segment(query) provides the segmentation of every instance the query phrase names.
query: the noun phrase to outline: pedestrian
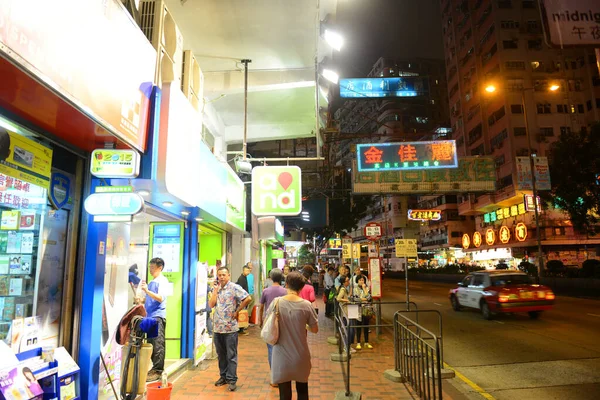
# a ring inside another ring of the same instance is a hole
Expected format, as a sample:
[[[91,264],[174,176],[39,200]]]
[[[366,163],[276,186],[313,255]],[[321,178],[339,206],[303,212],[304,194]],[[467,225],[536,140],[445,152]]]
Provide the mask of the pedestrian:
[[[358,282],[358,278],[359,276],[363,276],[365,279],[367,285],[369,285],[369,281],[367,277],[362,272],[360,266],[357,266],[354,271],[354,275],[353,282],[355,288]]]
[[[242,289],[248,293],[250,292],[249,287],[249,276],[251,276],[250,271],[251,273],[251,267],[249,267],[247,263],[242,269],[242,273],[239,278],[238,277],[237,283]],[[240,328],[239,333],[243,335],[248,335],[248,333],[244,328]],[[250,300],[249,304],[253,302]],[[252,298],[251,294],[249,298]]]
[[[357,321],[357,327],[358,325],[356,336],[357,341],[356,350],[362,350],[361,334],[364,333],[364,347],[371,350],[373,347],[369,342],[369,328],[367,327],[370,323],[371,318],[373,314],[372,299],[369,287],[366,283],[366,277],[363,275],[359,275],[357,279],[357,285],[355,288],[355,292],[361,303],[361,319]]]
[[[326,317],[331,317],[333,314],[333,309],[334,305],[333,298],[330,292],[335,292],[335,280],[334,276],[335,272],[335,267],[329,266],[326,274],[324,277],[324,295],[325,293],[324,299],[326,303],[325,312]]]
[[[250,260],[246,265],[250,272],[247,276],[248,288],[247,292],[248,292],[251,298],[251,301],[248,306],[248,310],[250,315],[251,315],[253,308],[255,304],[254,293],[255,295],[254,275],[252,274],[253,268],[253,264]]]
[[[151,382],[160,380],[164,369],[165,351],[165,339],[166,319],[167,297],[168,289],[170,285],[167,279],[162,273],[164,266],[164,260],[160,258],[152,258],[149,262],[149,271],[153,279],[149,284],[144,280],[141,281],[141,289],[146,295],[144,304],[146,309],[147,317],[155,319],[158,327],[158,335],[154,338],[148,338],[148,343],[153,345],[151,358],[153,365],[147,376],[147,382]]]
[[[215,386],[222,386],[228,384],[228,391],[235,391],[237,387],[237,370],[238,358],[237,354],[238,340],[238,318],[239,312],[245,308],[250,302],[250,296],[241,286],[230,281],[230,274],[227,267],[222,266],[217,271],[218,282],[215,283],[211,297],[209,301],[209,306],[215,309],[213,323],[213,340],[217,352],[219,365],[220,377],[215,383]]]
[[[342,278],[349,275],[349,267],[348,267],[344,265],[339,267],[339,274],[335,279],[335,287],[338,292],[342,284]]]
[[[310,279],[314,272],[313,268],[310,264],[306,264],[303,268],[302,272],[302,276],[303,276],[305,280],[305,284],[299,293],[299,296],[305,300],[309,301],[313,307],[316,300],[315,294],[315,290],[311,283]]]
[[[341,315],[344,320],[347,330],[348,335],[347,336],[348,343],[351,345],[354,341],[355,331],[354,327],[356,324],[356,320],[348,317],[347,305],[350,301],[349,298],[352,294],[352,290],[350,287],[350,276],[343,276],[341,280],[341,285],[337,296],[337,300],[340,305],[341,309]],[[356,349],[350,348],[350,353],[355,353]]]
[[[286,279],[290,272],[290,268],[289,265],[285,265],[283,269],[283,286],[286,287]]]
[[[271,304],[274,299],[283,296],[287,295],[287,290],[281,286],[283,278],[283,274],[281,270],[275,268],[271,270],[269,276],[273,283],[271,286],[263,291],[260,301],[260,312],[259,310],[260,325],[261,329],[266,318],[265,311],[268,310]],[[268,358],[270,369],[272,366],[272,352],[273,346],[267,343],[268,353]],[[271,386],[276,387],[278,386],[271,382]]]
[[[271,383],[278,384],[280,400],[292,400],[292,381],[296,381],[297,400],[309,400],[308,381],[311,370],[311,357],[308,343],[307,330],[313,333],[318,333],[318,321],[317,316],[311,304],[298,295],[307,281],[299,272],[291,272],[287,278],[287,294],[277,301],[279,309],[279,335],[278,342],[273,346],[271,377]],[[268,312],[272,312],[276,302],[272,302]]]
[[[310,278],[311,283],[314,289],[315,295],[318,296],[319,290],[319,273],[316,268],[316,267],[313,266],[313,272]]]

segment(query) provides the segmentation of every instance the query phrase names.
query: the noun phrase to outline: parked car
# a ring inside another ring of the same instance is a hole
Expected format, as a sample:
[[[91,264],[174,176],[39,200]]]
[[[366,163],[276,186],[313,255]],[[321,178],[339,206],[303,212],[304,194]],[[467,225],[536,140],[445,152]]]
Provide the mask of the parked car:
[[[485,319],[491,319],[494,314],[527,312],[532,319],[538,318],[542,311],[551,309],[554,303],[555,295],[549,287],[532,283],[528,275],[520,271],[500,270],[477,271],[465,277],[463,281],[458,283],[458,287],[450,290],[449,296],[452,307],[455,311],[460,311],[464,307],[479,309]]]

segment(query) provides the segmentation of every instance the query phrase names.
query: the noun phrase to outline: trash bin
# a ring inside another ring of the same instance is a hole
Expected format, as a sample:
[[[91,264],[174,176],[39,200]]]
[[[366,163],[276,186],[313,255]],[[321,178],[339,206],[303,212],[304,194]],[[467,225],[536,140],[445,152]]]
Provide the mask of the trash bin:
[[[147,400],[170,400],[171,391],[173,386],[171,382],[167,383],[167,387],[161,387],[161,382],[154,382],[150,383],[146,386],[147,390]]]

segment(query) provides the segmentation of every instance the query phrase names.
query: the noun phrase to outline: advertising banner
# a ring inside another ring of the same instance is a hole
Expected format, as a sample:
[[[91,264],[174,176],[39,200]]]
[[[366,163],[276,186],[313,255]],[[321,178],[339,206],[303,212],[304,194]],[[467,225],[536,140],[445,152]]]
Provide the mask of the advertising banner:
[[[383,193],[398,194],[439,194],[473,192],[489,192],[495,190],[496,180],[496,170],[493,158],[489,157],[461,157],[457,168],[450,168],[426,170],[358,172],[356,167],[352,169],[353,187],[353,193],[368,194],[379,194]]]
[[[540,0],[540,9],[547,41],[550,45],[561,48],[565,47],[588,46],[591,48],[600,46],[600,3],[596,0]]]
[[[226,201],[226,222],[231,225],[242,231],[245,231],[246,219],[246,198],[245,185],[237,175],[231,168],[227,167]]]
[[[100,149],[97,149],[92,152],[90,167],[90,171],[93,176],[101,178],[134,178],[139,175],[140,159],[138,152],[134,150]]]
[[[53,150],[25,137],[13,132],[0,128],[0,173],[4,174],[22,181],[37,185],[47,189],[49,188],[51,173]]]
[[[301,171],[299,167],[295,166],[259,166],[252,169],[252,214],[259,216],[292,216],[300,214],[302,210],[302,200]]]
[[[345,98],[372,98],[395,97],[413,97],[425,95],[429,92],[429,83],[426,77],[387,77],[383,78],[361,78],[341,79],[339,83],[340,91],[340,97]]]
[[[549,166],[547,157],[534,157],[533,161],[534,165],[534,170],[537,190],[551,190],[551,184]]]

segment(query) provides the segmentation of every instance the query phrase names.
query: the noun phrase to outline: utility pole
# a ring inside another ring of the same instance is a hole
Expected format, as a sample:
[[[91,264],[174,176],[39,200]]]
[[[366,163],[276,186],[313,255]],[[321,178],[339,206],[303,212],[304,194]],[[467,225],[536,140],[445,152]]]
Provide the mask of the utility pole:
[[[241,62],[244,66],[244,117],[243,140],[243,150],[242,148],[243,156],[243,160],[247,160],[247,117],[248,111],[247,113],[248,107],[248,64],[252,62],[250,59],[242,59]]]

